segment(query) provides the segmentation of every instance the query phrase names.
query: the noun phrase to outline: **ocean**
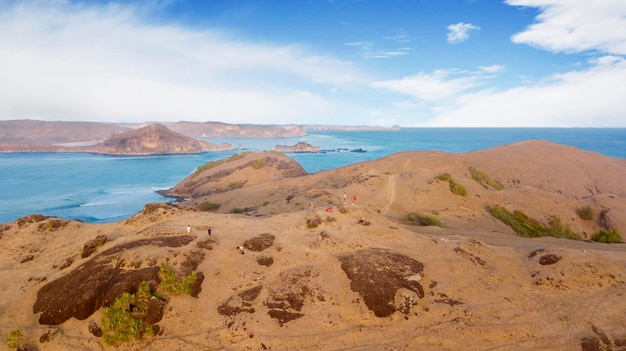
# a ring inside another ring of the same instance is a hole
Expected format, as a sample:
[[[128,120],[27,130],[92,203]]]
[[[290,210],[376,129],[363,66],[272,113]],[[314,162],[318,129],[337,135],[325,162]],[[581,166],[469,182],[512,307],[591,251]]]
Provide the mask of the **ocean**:
[[[541,139],[572,146],[614,157],[626,158],[626,129],[620,128],[404,128],[398,131],[310,131],[307,136],[293,138],[235,139],[209,138],[205,140],[217,143],[228,142],[234,146],[236,150],[189,155],[166,155],[135,157],[111,156],[76,153],[20,153],[0,154],[0,223],[6,223],[30,214],[40,214],[97,223],[102,223],[123,220],[139,212],[147,203],[172,201],[159,195],[155,191],[170,188],[208,161],[224,158],[240,152],[271,150],[277,145],[292,145],[298,142],[303,142],[320,147],[328,152],[312,154],[288,154],[311,173],[336,168],[359,162],[376,159],[401,151],[424,150],[435,150],[457,153],[473,151],[530,139]],[[349,152],[360,148],[366,152]]]

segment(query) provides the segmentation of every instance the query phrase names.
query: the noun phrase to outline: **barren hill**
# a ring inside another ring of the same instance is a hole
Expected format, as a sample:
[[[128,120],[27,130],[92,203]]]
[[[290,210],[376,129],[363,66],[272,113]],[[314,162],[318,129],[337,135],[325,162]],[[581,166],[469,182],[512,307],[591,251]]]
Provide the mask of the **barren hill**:
[[[225,144],[219,145],[212,143],[197,140],[170,130],[162,124],[153,124],[134,130],[123,132],[115,135],[103,142],[89,147],[83,148],[88,151],[107,154],[120,155],[135,155],[168,154],[197,153],[214,150],[227,150],[232,149],[232,145]]]
[[[106,139],[118,133],[128,129],[113,123],[83,122],[74,122],[27,120],[9,120],[7,121],[0,121],[0,143],[5,144],[46,144],[69,143],[95,143]]]
[[[534,141],[463,154],[435,152],[407,152],[334,170],[290,178],[275,174],[286,157],[275,153],[249,154],[199,170],[197,178],[211,184],[211,175],[229,173],[227,183],[248,180],[242,188],[203,187],[200,181],[188,189],[194,198],[179,205],[150,204],[126,222],[93,224],[34,215],[0,226],[0,336],[17,327],[24,333],[23,346],[40,350],[144,350],[417,350],[624,350],[626,346],[626,247],[622,244],[608,244],[548,237],[522,238],[484,209],[495,204],[542,220],[555,214],[576,231],[591,231],[614,224],[623,234],[625,161],[546,142]],[[114,347],[106,345],[105,338],[122,332],[106,329],[104,308],[124,292],[153,296],[125,305],[129,315],[155,334]],[[171,293],[161,267],[172,269],[180,278],[191,275],[190,295]],[[411,226],[407,214],[426,214],[441,220],[442,226]],[[582,220],[574,209],[589,205],[596,215],[590,220]],[[221,205],[208,211],[200,206],[208,202]],[[466,190],[465,196],[451,192],[460,185]],[[147,280],[148,293],[139,286]],[[260,166],[269,156],[276,159]]]

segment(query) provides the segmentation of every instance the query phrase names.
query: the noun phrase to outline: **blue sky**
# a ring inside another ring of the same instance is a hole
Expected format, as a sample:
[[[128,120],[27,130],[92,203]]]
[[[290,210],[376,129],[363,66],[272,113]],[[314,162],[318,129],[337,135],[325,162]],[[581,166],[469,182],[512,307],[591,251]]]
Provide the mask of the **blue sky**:
[[[221,121],[231,123],[368,125],[416,127],[425,126],[500,127],[626,127],[626,1],[622,0],[289,0],[215,0],[193,1],[176,0],[124,1],[30,1],[0,0],[0,120],[22,119],[130,122]]]

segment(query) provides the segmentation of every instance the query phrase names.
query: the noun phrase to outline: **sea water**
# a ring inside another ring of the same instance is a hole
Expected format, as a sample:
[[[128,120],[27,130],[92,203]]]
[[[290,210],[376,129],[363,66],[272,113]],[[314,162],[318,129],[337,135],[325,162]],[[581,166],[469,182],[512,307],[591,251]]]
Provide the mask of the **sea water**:
[[[23,216],[36,213],[89,222],[107,222],[123,220],[140,211],[147,203],[171,201],[158,195],[155,191],[171,188],[206,162],[223,158],[245,151],[271,150],[277,145],[292,145],[298,142],[304,142],[327,151],[322,153],[288,154],[303,166],[310,173],[336,168],[359,162],[376,159],[401,151],[424,150],[435,150],[458,153],[473,151],[530,139],[541,139],[621,158],[626,158],[626,129],[486,128],[418,128],[393,131],[311,131],[305,136],[294,138],[241,139],[205,139],[214,143],[229,142],[236,150],[187,155],[165,155],[134,157],[101,155],[77,153],[20,153],[0,154],[0,223],[10,222]],[[350,152],[361,148],[364,152]]]

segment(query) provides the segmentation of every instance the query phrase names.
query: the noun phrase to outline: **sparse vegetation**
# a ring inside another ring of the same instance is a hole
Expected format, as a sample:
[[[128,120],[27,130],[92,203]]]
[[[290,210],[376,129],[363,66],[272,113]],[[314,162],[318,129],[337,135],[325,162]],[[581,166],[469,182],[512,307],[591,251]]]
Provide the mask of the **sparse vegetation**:
[[[256,159],[252,164],[252,168],[256,169],[260,169],[267,165],[267,163],[265,159]]]
[[[591,240],[602,243],[622,243],[623,239],[619,232],[617,228],[612,228],[614,229],[608,230],[602,229],[592,235]]]
[[[238,189],[243,187],[245,183],[246,182],[240,181],[236,181],[238,182],[231,182],[229,185],[229,189],[232,190]]]
[[[205,171],[218,166],[224,163],[235,161],[243,158],[249,152],[245,152],[240,154],[235,154],[229,157],[229,158],[212,161],[210,161],[201,166],[198,167],[194,173],[193,176],[195,176]]]
[[[253,208],[247,207],[242,208],[236,207],[230,211],[230,213],[235,214],[244,214],[253,210]]]
[[[217,203],[209,202],[205,202],[200,206],[200,210],[209,212],[213,212],[217,211],[220,207],[221,205]]]
[[[24,335],[20,328],[16,327],[9,332],[9,333],[6,337],[6,342],[7,346],[11,349],[19,350],[23,350],[22,345],[22,340],[24,336]]]
[[[467,195],[467,191],[465,187],[455,181],[449,173],[445,173],[438,176],[437,179],[441,181],[447,181],[449,184],[450,191],[454,194],[462,196],[466,196]]]
[[[437,218],[432,216],[422,215],[416,213],[412,213],[407,216],[407,219],[409,223],[414,225],[429,226],[435,226],[442,227],[442,225],[441,221]]]
[[[593,220],[595,214],[593,209],[589,206],[583,206],[585,207],[580,207],[576,209],[576,212],[579,217],[584,220]]]
[[[317,216],[311,217],[306,219],[307,228],[315,228],[322,224],[322,220],[320,216],[316,215]]]
[[[103,312],[102,327],[103,333],[102,337],[107,344],[115,346],[133,340],[139,340],[145,334],[150,335],[154,334],[152,328],[148,326],[140,319],[135,317],[132,313],[145,313],[145,309],[141,312],[137,306],[138,296],[135,294],[123,293],[108,307],[104,308]],[[141,301],[141,305],[147,306],[147,300]],[[141,298],[144,298],[142,294]]]
[[[535,237],[550,236],[558,238],[565,238],[577,240],[583,239],[580,235],[574,232],[567,226],[562,224],[561,219],[557,216],[550,216],[548,220],[548,227],[538,221],[529,217],[521,211],[515,211],[512,213],[503,207],[499,206],[493,206],[486,209],[495,217],[512,228],[519,236],[530,238]]]
[[[166,265],[162,265],[159,271],[159,276],[161,280],[159,287],[163,291],[168,294],[175,295],[190,294],[193,286],[197,278],[197,273],[194,271],[190,273],[186,276],[179,280],[175,271],[170,267]]]
[[[471,173],[471,177],[480,184],[486,189],[490,187],[496,190],[501,190],[505,187],[499,182],[495,180],[490,178],[487,174],[480,170],[476,168],[469,166],[469,170]]]

